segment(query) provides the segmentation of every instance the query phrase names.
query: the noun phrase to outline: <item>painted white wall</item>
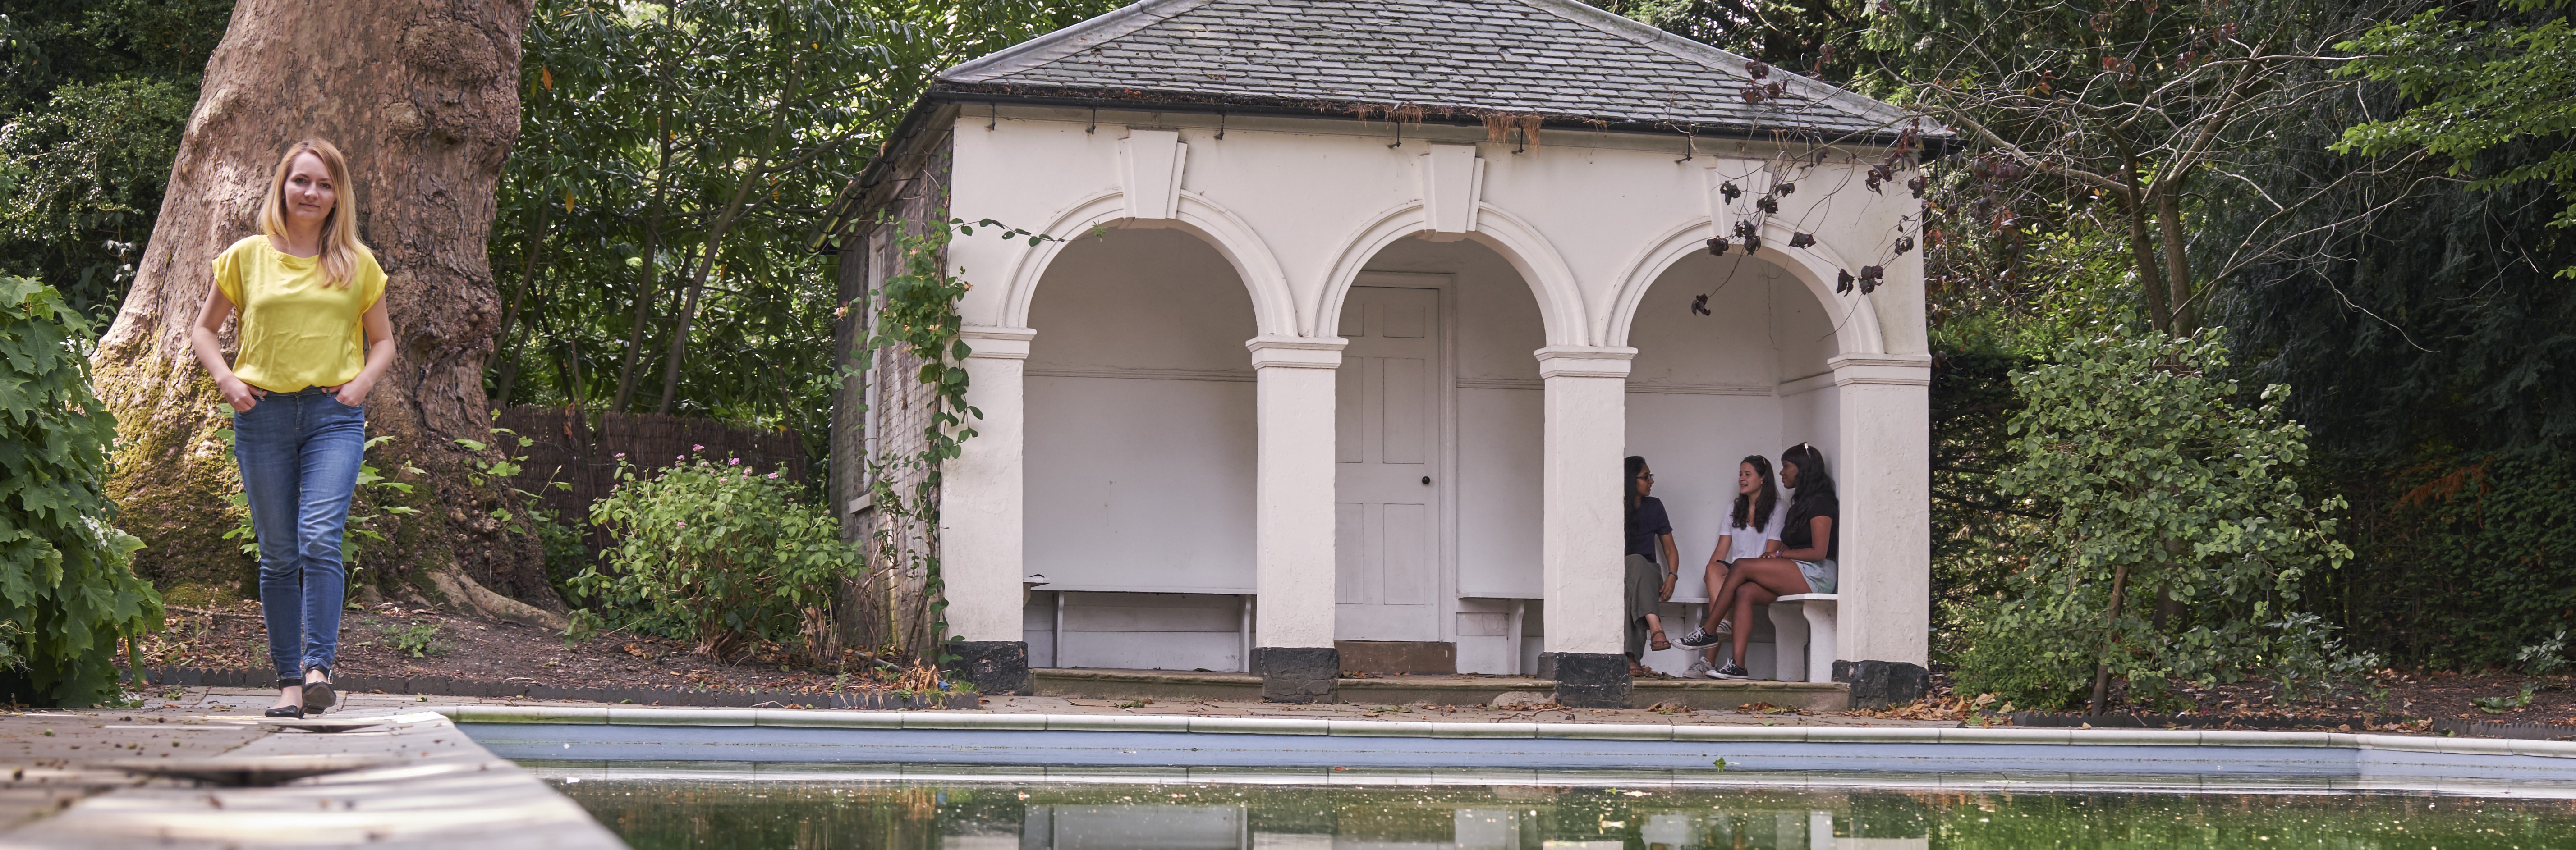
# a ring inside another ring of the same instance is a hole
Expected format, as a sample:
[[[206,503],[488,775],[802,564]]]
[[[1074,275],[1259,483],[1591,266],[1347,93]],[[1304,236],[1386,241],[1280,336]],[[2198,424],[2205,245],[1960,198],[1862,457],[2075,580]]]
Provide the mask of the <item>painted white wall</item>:
[[[1045,276],[1030,314],[1036,334],[1026,365],[1027,448],[1025,569],[1060,585],[1164,591],[1247,590],[1253,587],[1255,384],[1243,343],[1253,324],[1249,298],[1229,264],[1198,237],[1176,230],[1114,230],[1070,245]]]

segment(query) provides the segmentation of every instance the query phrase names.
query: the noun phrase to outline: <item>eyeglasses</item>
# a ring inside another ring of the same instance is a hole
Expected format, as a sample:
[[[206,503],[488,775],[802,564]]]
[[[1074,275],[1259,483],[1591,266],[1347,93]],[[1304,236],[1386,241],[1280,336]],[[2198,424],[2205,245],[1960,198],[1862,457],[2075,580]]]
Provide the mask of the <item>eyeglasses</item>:
[[[1650,481],[1655,480],[1655,476],[1650,473],[1639,475],[1639,480]]]

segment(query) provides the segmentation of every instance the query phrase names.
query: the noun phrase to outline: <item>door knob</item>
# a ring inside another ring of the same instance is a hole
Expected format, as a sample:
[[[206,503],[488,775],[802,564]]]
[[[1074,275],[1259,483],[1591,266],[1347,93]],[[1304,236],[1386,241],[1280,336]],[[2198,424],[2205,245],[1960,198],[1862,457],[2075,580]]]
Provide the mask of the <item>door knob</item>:
[[[1428,476],[1421,477],[1421,483],[1424,485],[1429,485],[1432,483],[1432,479]]]

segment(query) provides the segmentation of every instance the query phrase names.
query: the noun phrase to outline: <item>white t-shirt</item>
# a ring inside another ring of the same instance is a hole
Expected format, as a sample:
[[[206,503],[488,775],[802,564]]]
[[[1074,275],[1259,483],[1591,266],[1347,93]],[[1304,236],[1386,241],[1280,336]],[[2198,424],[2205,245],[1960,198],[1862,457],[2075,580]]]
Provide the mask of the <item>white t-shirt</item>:
[[[1758,528],[1740,528],[1733,525],[1732,505],[1728,504],[1728,512],[1721,515],[1722,526],[1719,533],[1723,536],[1731,535],[1731,546],[1724,558],[1729,561],[1745,558],[1762,557],[1766,542],[1779,540],[1789,505],[1789,499],[1784,496],[1775,503],[1772,511]]]

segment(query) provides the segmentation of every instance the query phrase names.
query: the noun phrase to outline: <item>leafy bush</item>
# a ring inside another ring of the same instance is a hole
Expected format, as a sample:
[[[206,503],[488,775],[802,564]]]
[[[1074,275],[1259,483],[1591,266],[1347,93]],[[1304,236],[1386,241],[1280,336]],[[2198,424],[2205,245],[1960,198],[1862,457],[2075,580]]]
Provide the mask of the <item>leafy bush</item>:
[[[2290,475],[2307,459],[2305,431],[2279,413],[2286,387],[2266,386],[2252,407],[2242,406],[2215,330],[2181,338],[2115,330],[2100,339],[2063,345],[2048,364],[2014,374],[2014,388],[2027,406],[2008,425],[2015,460],[1995,480],[2013,499],[2053,509],[2041,533],[2016,544],[2024,564],[2008,587],[1962,611],[1969,632],[1958,675],[1962,691],[1995,693],[2026,707],[2064,707],[2091,697],[2098,709],[2109,680],[2126,681],[2132,700],[2163,705],[2174,680],[2205,686],[2255,676],[2276,681],[2292,695],[2376,660],[2343,653],[2320,618],[2291,611],[2302,576],[2341,565],[2350,551],[2332,538],[2340,497],[2311,502]]]
[[[0,665],[22,673],[31,692],[21,697],[66,706],[92,705],[117,694],[116,645],[160,628],[164,616],[159,595],[131,571],[130,561],[142,542],[110,525],[112,506],[100,489],[107,470],[106,450],[115,437],[114,418],[91,393],[81,346],[89,340],[89,325],[51,288],[23,278],[0,278]]]
[[[438,626],[430,622],[415,622],[407,628],[388,626],[383,629],[390,648],[414,659],[445,655],[447,651],[445,644],[437,640]]]
[[[720,463],[700,457],[645,476],[621,462],[619,487],[592,507],[592,521],[617,537],[604,559],[570,581],[591,606],[578,610],[576,630],[629,629],[696,643],[698,651],[721,656],[770,641],[820,654],[833,636],[832,599],[841,582],[865,571],[862,550],[839,539],[839,525],[827,507],[802,500],[800,489],[776,473],[758,474],[735,459]]]
[[[2343,479],[2362,493],[2354,546],[2362,555],[2341,581],[2310,584],[2351,632],[2403,662],[2460,669],[2526,665],[2518,650],[2544,643],[2576,621],[2576,451],[2560,450],[2428,458],[2393,472],[2364,469]]]

